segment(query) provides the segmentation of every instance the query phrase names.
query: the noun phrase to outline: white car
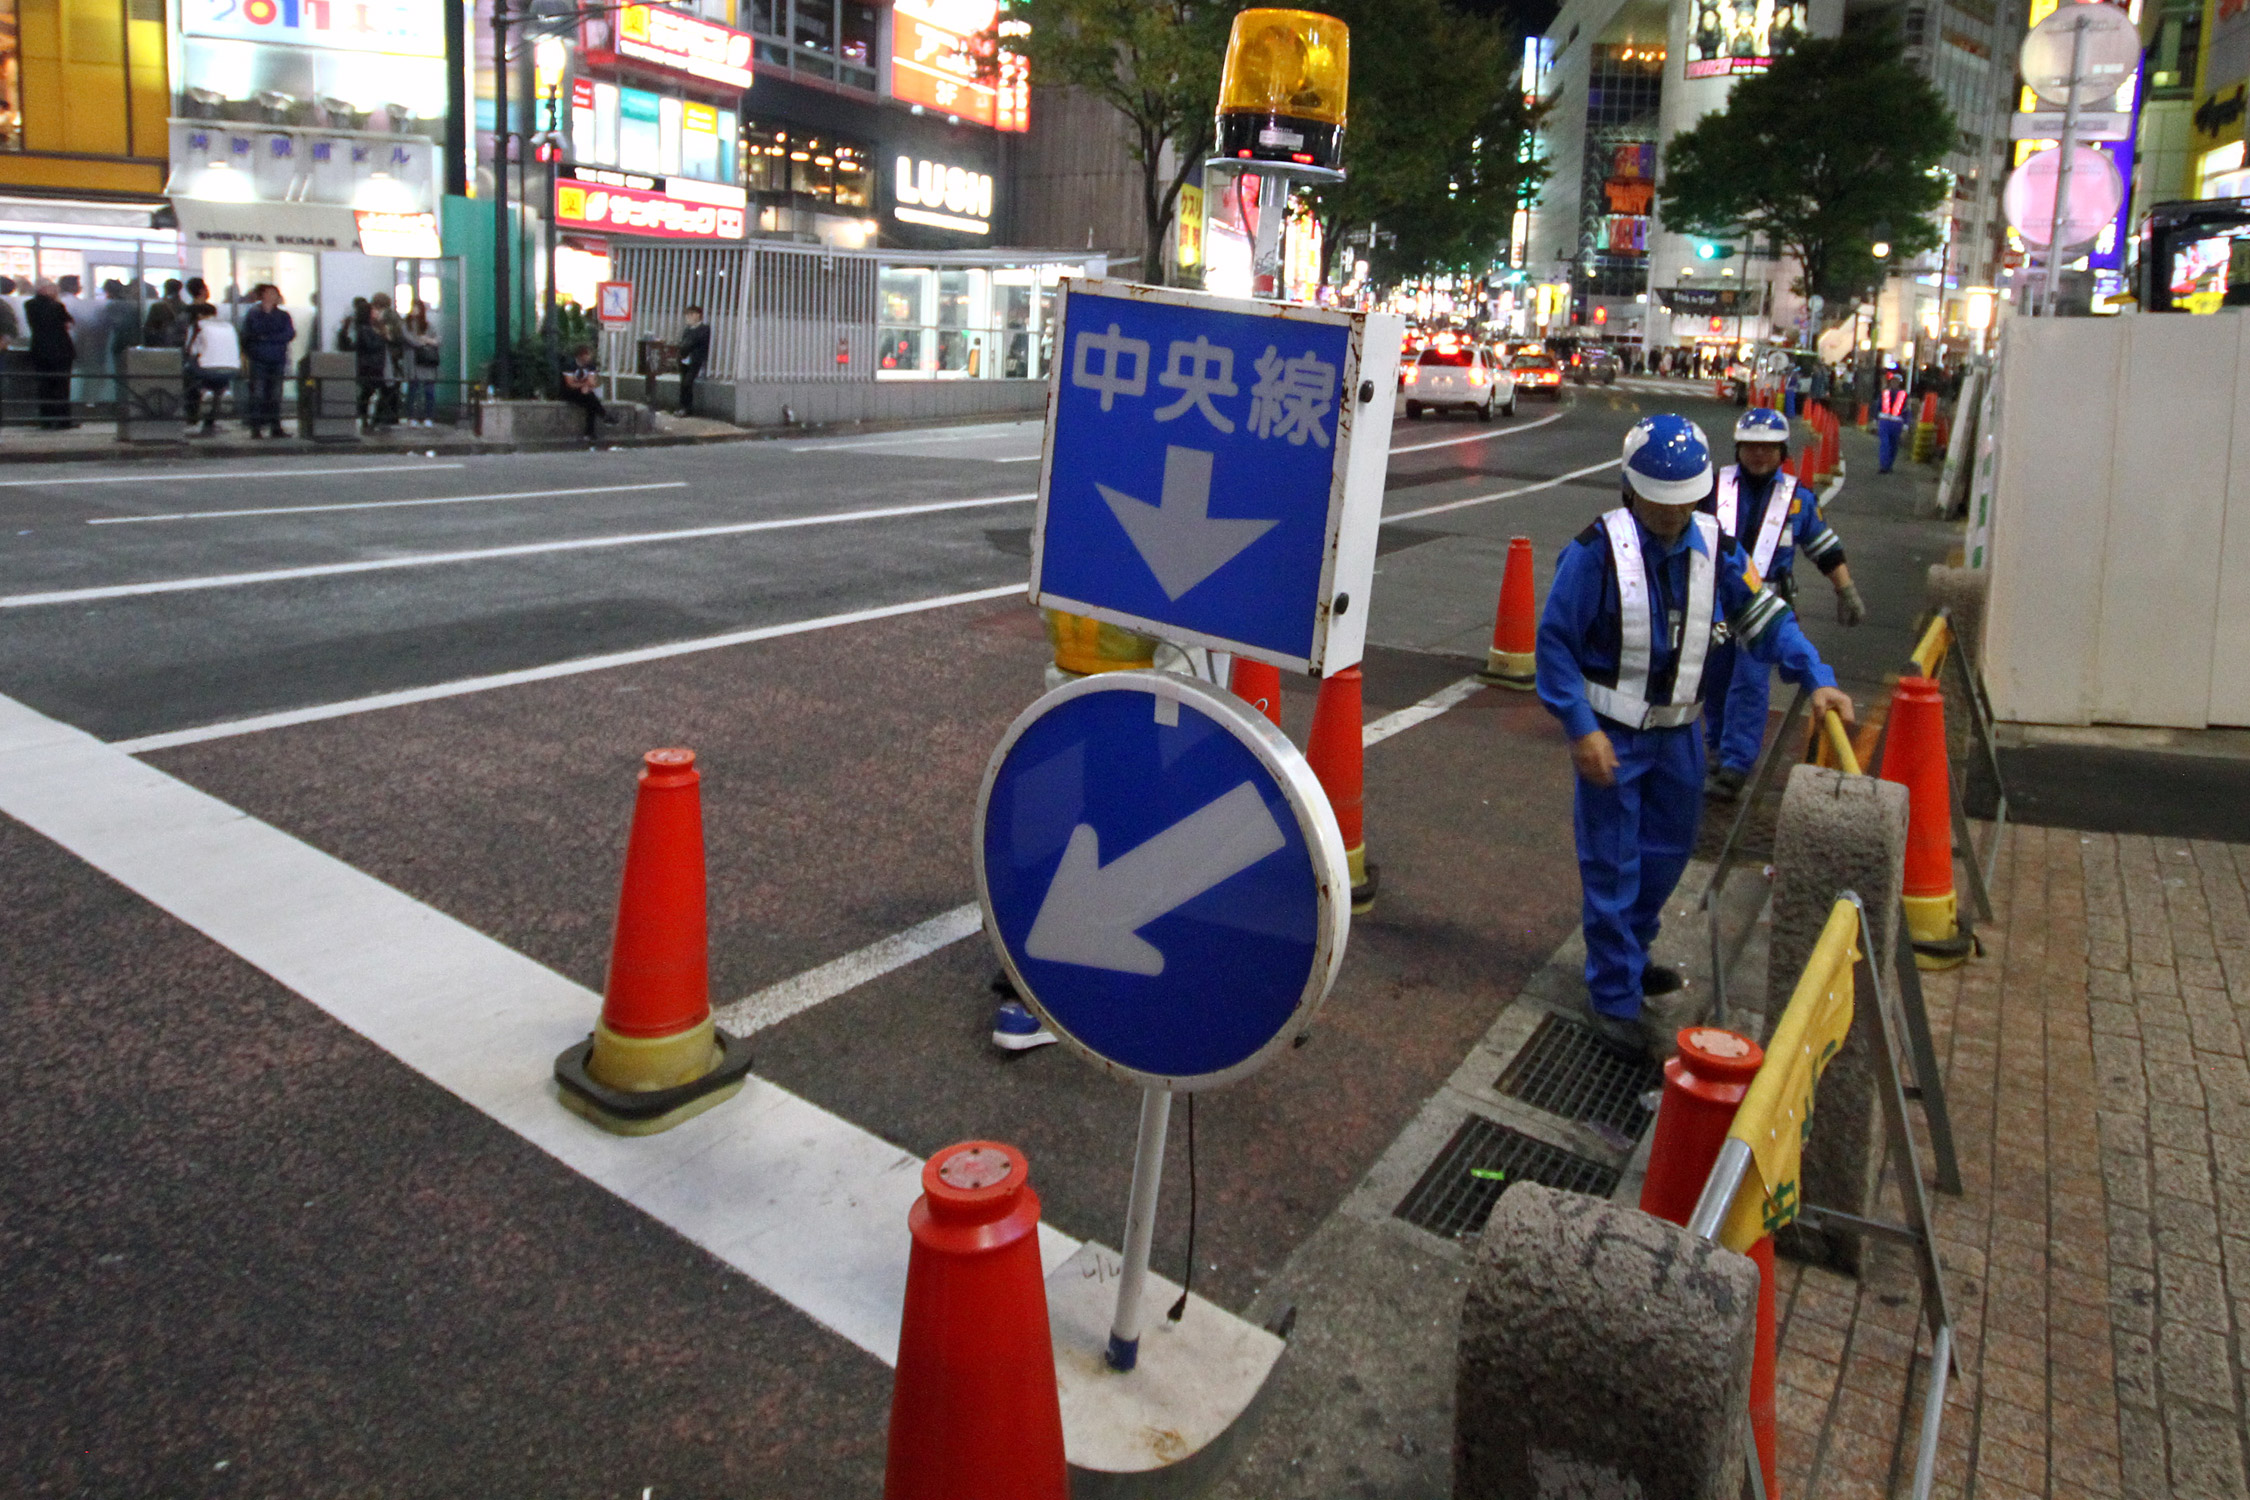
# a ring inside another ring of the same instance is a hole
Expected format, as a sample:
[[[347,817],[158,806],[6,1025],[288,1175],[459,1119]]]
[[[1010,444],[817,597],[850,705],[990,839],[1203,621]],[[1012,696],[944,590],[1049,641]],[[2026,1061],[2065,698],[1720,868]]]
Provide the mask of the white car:
[[[1495,413],[1512,417],[1516,409],[1516,383],[1509,371],[1482,346],[1473,344],[1450,346],[1440,343],[1423,350],[1405,373],[1406,414],[1410,420],[1419,420],[1425,409],[1460,409],[1474,412],[1480,420],[1490,421]]]

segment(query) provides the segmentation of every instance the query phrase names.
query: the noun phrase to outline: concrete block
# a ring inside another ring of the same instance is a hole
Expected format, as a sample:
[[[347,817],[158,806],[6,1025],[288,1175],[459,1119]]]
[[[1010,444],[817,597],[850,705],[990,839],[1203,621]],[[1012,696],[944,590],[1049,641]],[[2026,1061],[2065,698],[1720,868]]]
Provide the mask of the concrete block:
[[[1459,1500],[1722,1500],[1740,1495],[1758,1280],[1754,1263],[1633,1208],[1523,1182],[1505,1192],[1484,1230],[1462,1313],[1457,1375],[1453,1494]]]
[[[477,434],[487,441],[507,443],[531,441],[568,441],[582,438],[584,417],[578,408],[556,401],[532,400],[487,401],[477,404]],[[614,400],[606,406],[619,420],[600,428],[601,439],[648,434],[655,430],[653,412],[643,404]]]
[[[1880,951],[1873,955],[1888,993],[1897,994],[1894,958],[1908,816],[1908,795],[1903,785],[1801,764],[1792,769],[1784,794],[1775,839],[1773,901],[1768,977],[1768,1032],[1794,990],[1836,900],[1846,890],[1856,891],[1865,903]],[[1855,997],[1855,1019],[1844,1046],[1822,1077],[1800,1182],[1805,1202],[1871,1217],[1883,1145],[1873,1048],[1881,1036],[1871,994],[1863,986]],[[1859,1270],[1861,1246],[1856,1239],[1793,1228],[1776,1238],[1781,1253],[1852,1272]]]

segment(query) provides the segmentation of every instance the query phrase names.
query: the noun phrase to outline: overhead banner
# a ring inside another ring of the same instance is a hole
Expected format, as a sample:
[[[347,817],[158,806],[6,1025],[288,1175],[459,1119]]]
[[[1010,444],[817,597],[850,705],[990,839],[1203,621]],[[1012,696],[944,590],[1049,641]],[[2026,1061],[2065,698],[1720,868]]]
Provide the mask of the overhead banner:
[[[268,249],[303,251],[354,251],[361,248],[359,227],[354,211],[349,206],[296,203],[212,201],[174,195],[172,202],[184,247]]]

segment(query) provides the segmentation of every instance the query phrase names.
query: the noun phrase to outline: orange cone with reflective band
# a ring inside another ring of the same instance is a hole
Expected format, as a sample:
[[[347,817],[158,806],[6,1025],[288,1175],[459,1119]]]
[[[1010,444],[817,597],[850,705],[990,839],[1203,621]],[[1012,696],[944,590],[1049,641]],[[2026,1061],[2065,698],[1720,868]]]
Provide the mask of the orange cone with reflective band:
[[[698,774],[692,750],[677,748],[648,751],[640,774],[602,1013],[592,1036],[557,1057],[554,1070],[565,1106],[616,1135],[649,1135],[670,1128],[738,1093],[752,1062],[747,1044],[716,1029],[709,1002],[706,880]]]
[[[1934,970],[1957,966],[1969,956],[1972,941],[1960,934],[1954,881],[1953,836],[1942,688],[1931,678],[1909,675],[1898,680],[1889,712],[1881,777],[1907,787],[1910,813],[1901,904],[1919,968]]]
[[[1498,604],[1495,627],[1486,667],[1476,675],[1485,683],[1526,691],[1535,687],[1536,630],[1532,542],[1520,535],[1510,541]]]
[[[1362,914],[1372,909],[1380,873],[1366,858],[1363,827],[1362,672],[1354,665],[1321,681],[1307,752],[1307,761],[1329,797],[1347,849],[1353,913]]]
[[[1750,1038],[1715,1027],[1692,1027],[1678,1032],[1676,1053],[1664,1066],[1664,1082],[1639,1206],[1645,1213],[1686,1226],[1740,1105],[1765,1058],[1761,1048]],[[1750,1253],[1761,1274],[1750,1400],[1752,1424],[1768,1496],[1778,1496],[1776,1469],[1776,1317],[1772,1239],[1761,1237]]]
[[[1232,691],[1261,712],[1278,728],[1281,722],[1279,702],[1281,689],[1279,669],[1272,664],[1260,662],[1238,655],[1233,659],[1229,684]]]
[[[888,1436],[884,1500],[1066,1500],[1070,1489],[1038,1233],[1040,1207],[1022,1152],[997,1142],[971,1140],[933,1154],[922,1170],[922,1194],[907,1216],[912,1236]]]

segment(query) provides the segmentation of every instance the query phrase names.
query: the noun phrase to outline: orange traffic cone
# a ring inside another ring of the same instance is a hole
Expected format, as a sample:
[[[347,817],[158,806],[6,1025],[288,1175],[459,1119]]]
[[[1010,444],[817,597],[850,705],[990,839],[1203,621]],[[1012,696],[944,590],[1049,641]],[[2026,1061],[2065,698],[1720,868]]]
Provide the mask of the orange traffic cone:
[[[1373,907],[1380,871],[1366,859],[1363,825],[1362,673],[1355,665],[1321,680],[1307,753],[1307,760],[1331,801],[1347,849],[1353,913],[1362,915]]]
[[[1229,684],[1231,690],[1262,713],[1278,728],[1281,722],[1279,702],[1281,688],[1279,671],[1276,666],[1238,655],[1233,659]]]
[[[1534,689],[1536,634],[1532,542],[1520,536],[1510,540],[1497,609],[1495,627],[1486,667],[1476,675],[1484,682],[1523,691]]]
[[[1919,968],[1933,970],[1957,966],[1968,958],[1974,941],[1960,933],[1953,870],[1953,836],[1942,688],[1933,679],[1908,675],[1899,679],[1890,707],[1881,778],[1906,786],[1911,804],[1901,904]]]
[[[884,1500],[1067,1500],[1070,1487],[1038,1234],[1040,1207],[1023,1154],[999,1142],[973,1141],[940,1150],[922,1168],[923,1195],[908,1213],[912,1237],[888,1435]]]
[[[559,1055],[554,1065],[563,1105],[602,1128],[621,1135],[650,1135],[681,1123],[739,1092],[752,1062],[747,1044],[716,1029],[709,1002],[707,910],[699,783],[692,750],[676,748],[649,751],[641,769],[601,1017],[592,1036]]]

